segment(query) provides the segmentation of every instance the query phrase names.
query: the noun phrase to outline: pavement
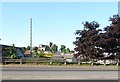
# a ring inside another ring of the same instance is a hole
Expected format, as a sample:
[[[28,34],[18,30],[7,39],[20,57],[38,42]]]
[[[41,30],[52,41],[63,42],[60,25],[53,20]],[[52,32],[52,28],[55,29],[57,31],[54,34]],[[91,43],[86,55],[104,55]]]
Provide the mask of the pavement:
[[[47,65],[49,66],[45,65],[2,65],[1,67],[0,65],[1,71],[0,79],[5,80],[102,80],[100,79],[105,80],[118,80],[119,76],[118,71],[118,66],[59,66]]]

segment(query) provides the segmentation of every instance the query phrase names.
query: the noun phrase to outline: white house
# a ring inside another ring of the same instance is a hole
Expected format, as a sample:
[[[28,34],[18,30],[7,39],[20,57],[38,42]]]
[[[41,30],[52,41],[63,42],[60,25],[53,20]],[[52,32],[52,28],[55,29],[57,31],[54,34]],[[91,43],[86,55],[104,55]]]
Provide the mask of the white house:
[[[50,47],[47,45],[40,44],[38,49],[39,49],[43,51],[50,51]]]

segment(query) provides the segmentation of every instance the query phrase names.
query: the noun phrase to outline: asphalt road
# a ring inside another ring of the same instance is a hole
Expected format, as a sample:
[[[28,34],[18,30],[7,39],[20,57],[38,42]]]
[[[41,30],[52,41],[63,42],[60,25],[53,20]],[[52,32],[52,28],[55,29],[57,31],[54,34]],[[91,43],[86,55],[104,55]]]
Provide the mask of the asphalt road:
[[[49,79],[47,80],[54,79],[52,80],[57,79],[75,79],[79,80],[83,79],[81,80],[85,79],[90,80],[96,79],[94,80],[99,80],[103,79],[104,80],[108,80],[112,79],[113,80],[117,80],[118,78],[118,72],[116,71],[3,71],[2,74],[2,79],[5,80],[41,80],[46,79],[44,80]]]
[[[2,74],[1,78],[4,80],[47,80],[45,79],[49,80],[53,79],[52,80],[58,79],[63,80],[69,79],[70,81],[70,79],[79,80],[97,80],[95,79],[99,80],[103,79],[104,80],[117,80],[118,78],[118,71],[114,69],[117,69],[117,67],[105,67],[107,68],[103,67],[81,67],[65,66],[61,67],[63,66],[3,66],[2,69]],[[91,69],[93,70],[90,70]],[[100,70],[101,69],[103,70]]]

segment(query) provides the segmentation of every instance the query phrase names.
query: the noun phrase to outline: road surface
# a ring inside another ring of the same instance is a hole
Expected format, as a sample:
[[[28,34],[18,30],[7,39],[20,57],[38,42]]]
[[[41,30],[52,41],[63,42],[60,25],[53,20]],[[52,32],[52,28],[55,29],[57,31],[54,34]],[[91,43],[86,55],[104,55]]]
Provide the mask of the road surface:
[[[63,67],[59,66],[3,66],[2,71],[2,77],[0,77],[4,80],[47,80],[45,79],[49,80],[53,80],[57,79],[62,80],[70,80],[68,79],[77,80],[102,80],[100,79],[107,80],[117,80],[118,78],[118,70],[117,72],[116,68],[106,67],[107,68],[106,71],[104,66],[103,68],[99,67],[78,67],[80,66],[76,67],[64,66]],[[89,69],[93,68],[92,69],[92,70]],[[100,68],[102,69],[101,71]]]

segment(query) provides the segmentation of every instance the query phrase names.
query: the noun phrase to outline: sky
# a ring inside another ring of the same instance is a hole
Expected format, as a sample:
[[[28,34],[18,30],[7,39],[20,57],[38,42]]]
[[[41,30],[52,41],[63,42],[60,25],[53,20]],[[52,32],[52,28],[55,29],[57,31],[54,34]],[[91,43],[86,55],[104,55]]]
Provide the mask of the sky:
[[[2,40],[0,42],[2,44],[10,45],[14,43],[16,47],[25,47],[29,45],[30,45],[30,19],[31,17],[33,22],[32,24],[33,36],[32,34],[33,40],[32,38],[33,42],[32,41],[33,46],[39,46],[39,44],[47,44],[48,46],[49,42],[52,42],[54,44],[58,45],[59,49],[60,47],[60,45],[64,45],[72,50],[74,49],[73,41],[75,41],[75,39],[76,35],[74,34],[76,30],[82,30],[83,28],[82,22],[88,21],[93,22],[91,21],[96,21],[100,24],[100,28],[103,28],[110,24],[109,17],[114,16],[112,15],[118,14],[118,3],[116,2],[3,2],[2,5],[2,27],[0,30],[2,30],[1,35],[0,35]]]

